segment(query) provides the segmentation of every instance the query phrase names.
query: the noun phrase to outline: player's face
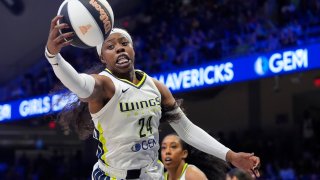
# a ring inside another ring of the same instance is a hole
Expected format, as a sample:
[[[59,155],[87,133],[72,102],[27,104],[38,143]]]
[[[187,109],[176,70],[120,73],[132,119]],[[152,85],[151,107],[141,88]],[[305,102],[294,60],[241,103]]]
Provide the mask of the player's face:
[[[183,148],[179,137],[175,135],[168,135],[170,136],[166,136],[162,142],[161,147],[161,155],[162,161],[166,169],[175,168],[176,168],[182,163],[184,163],[184,161],[188,154],[187,150],[183,150]]]
[[[114,74],[121,73],[127,73],[133,70],[134,68],[134,57],[135,53],[133,49],[133,46],[126,37],[120,33],[113,33],[105,40],[101,50],[102,56],[101,55],[101,60],[111,72],[116,73]]]

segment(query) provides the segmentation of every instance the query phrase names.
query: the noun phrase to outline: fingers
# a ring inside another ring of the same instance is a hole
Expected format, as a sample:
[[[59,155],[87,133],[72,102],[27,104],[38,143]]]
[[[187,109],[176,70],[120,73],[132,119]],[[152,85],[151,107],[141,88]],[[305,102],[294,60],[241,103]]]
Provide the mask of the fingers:
[[[72,37],[73,37],[75,33],[73,32],[68,32],[59,35],[53,39],[51,38],[48,39],[47,46],[48,51],[49,51],[53,54],[58,54],[60,52],[61,48],[66,46],[70,45],[73,40]]]
[[[258,168],[259,170],[260,166],[260,158],[255,156],[253,161],[255,162],[254,168]]]
[[[257,178],[260,177],[260,173],[258,169],[251,169],[250,173],[253,177]]]
[[[72,37],[74,36],[74,32],[63,33],[59,33],[61,32],[61,30],[70,28],[68,24],[64,23],[59,24],[57,23],[61,18],[62,20],[63,16],[59,15],[55,17],[54,17],[51,22],[49,35],[47,43],[47,48],[52,54],[56,54],[60,52],[61,48],[66,46],[70,45],[72,41]]]
[[[57,16],[56,16],[52,19],[50,27],[50,37],[53,39],[57,38],[55,37],[59,35],[59,30],[69,28],[69,25],[65,23],[58,24],[58,21],[64,17],[60,15],[59,15]]]
[[[252,169],[259,169],[260,167],[260,158],[256,156],[254,156],[249,159],[252,161],[253,165]]]
[[[71,44],[73,40],[72,38],[71,40],[65,41],[66,42],[62,43],[62,47],[64,47],[70,45],[71,45]]]
[[[60,35],[55,39],[54,40],[54,44],[55,42],[56,46],[60,47],[60,48],[71,44],[72,40],[73,39],[69,39],[72,38],[74,36],[74,32],[67,32],[69,33],[64,33]]]
[[[251,170],[253,174],[256,178],[259,177],[260,177],[259,168],[260,170],[260,164],[261,166],[260,162],[260,158],[255,156],[251,159],[254,161],[254,165],[252,169]]]
[[[253,178],[261,177],[260,176],[259,170],[260,166],[260,158],[256,156],[254,156],[254,153],[243,153],[242,156],[245,160],[246,162],[245,164],[247,165],[243,165],[243,169],[249,173],[250,173]]]
[[[254,156],[254,153],[243,153],[245,152],[241,153],[241,155],[245,158],[250,158]]]
[[[260,177],[260,174],[258,170],[253,170],[252,168],[250,172],[249,170],[250,175],[254,178],[256,178]]]
[[[242,152],[238,153],[235,154],[237,154],[236,158],[233,158],[231,162],[234,166],[243,170],[249,173],[253,176],[255,177],[259,177],[260,175],[259,171],[260,163],[260,158],[256,156],[254,156],[254,153],[247,153]]]
[[[65,29],[69,28],[69,25],[65,23],[61,23],[63,24],[55,25],[51,31],[51,36],[53,39],[59,35],[60,34],[59,30]]]
[[[54,17],[51,22],[50,30],[54,29],[54,28],[57,24],[58,20],[62,19],[64,17],[60,15],[59,15],[55,17]]]
[[[65,33],[61,34],[53,40],[56,44],[60,44],[66,40],[64,39],[68,39],[74,36],[74,32],[67,32],[69,33]]]
[[[260,177],[260,173],[258,169],[253,170],[254,174],[255,172],[256,177]]]

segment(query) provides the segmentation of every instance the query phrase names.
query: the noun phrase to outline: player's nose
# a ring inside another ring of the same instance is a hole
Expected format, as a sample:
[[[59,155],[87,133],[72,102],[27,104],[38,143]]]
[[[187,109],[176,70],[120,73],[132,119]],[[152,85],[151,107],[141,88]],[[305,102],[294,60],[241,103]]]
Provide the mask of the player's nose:
[[[171,152],[170,148],[166,148],[165,153],[166,155],[170,155],[171,153]]]
[[[119,53],[117,54],[124,52],[125,52],[125,50],[123,46],[117,45],[116,48],[116,53]]]

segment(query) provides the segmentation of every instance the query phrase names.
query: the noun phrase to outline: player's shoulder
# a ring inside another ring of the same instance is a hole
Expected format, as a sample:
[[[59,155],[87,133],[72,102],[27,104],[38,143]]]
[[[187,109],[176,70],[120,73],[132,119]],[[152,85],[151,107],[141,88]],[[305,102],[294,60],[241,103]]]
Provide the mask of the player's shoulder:
[[[105,69],[101,71],[98,75],[104,77],[112,78],[116,78],[117,77],[113,75],[111,71],[106,68]]]
[[[156,79],[151,77],[152,80],[156,86],[159,90],[167,89],[167,88],[163,83]]]
[[[105,83],[111,83],[115,85],[117,84],[121,84],[121,79],[114,75],[110,70],[106,68],[107,69],[105,69],[98,74],[97,75],[98,79],[102,80]]]
[[[175,100],[171,92],[167,86],[158,80],[154,78],[152,78],[152,79],[154,83],[161,95],[162,103],[163,106],[168,106],[170,107],[175,104],[176,101]]]
[[[98,74],[91,74],[91,76],[95,77],[96,81],[96,83],[101,82],[103,83],[101,84],[109,83],[113,82],[112,78],[112,74],[111,76],[107,71],[102,71]]]
[[[160,92],[169,91],[167,87],[161,82],[155,78],[154,78],[150,76],[146,73],[141,70],[136,70],[138,69],[134,70],[139,74],[145,75],[146,76],[150,78],[150,79],[155,85]]]
[[[200,169],[193,165],[188,165],[187,169],[186,170],[185,179],[188,180],[207,180],[207,177],[206,176]]]

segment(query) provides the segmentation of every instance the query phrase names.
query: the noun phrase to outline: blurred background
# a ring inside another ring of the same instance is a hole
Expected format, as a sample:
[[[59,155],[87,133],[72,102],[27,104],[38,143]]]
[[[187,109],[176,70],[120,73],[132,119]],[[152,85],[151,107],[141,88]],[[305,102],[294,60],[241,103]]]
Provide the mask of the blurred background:
[[[177,98],[183,98],[188,118],[215,137],[221,142],[235,151],[255,152],[262,160],[261,179],[320,179],[320,34],[320,0],[177,0],[173,1],[167,0],[109,0],[115,15],[115,26],[127,29],[133,37],[136,54],[136,67],[165,83],[172,91]],[[53,90],[60,86],[49,64],[43,55],[51,19],[56,15],[61,0],[0,0],[0,130],[0,179],[89,179],[93,165],[96,161],[95,153],[97,145],[93,139],[79,140],[75,132],[64,133],[56,121],[56,115],[65,104],[58,102],[60,94]],[[99,62],[95,49],[81,49],[69,47],[63,50],[62,54],[79,72],[83,72]],[[165,124],[161,133],[162,137],[172,130]]]

